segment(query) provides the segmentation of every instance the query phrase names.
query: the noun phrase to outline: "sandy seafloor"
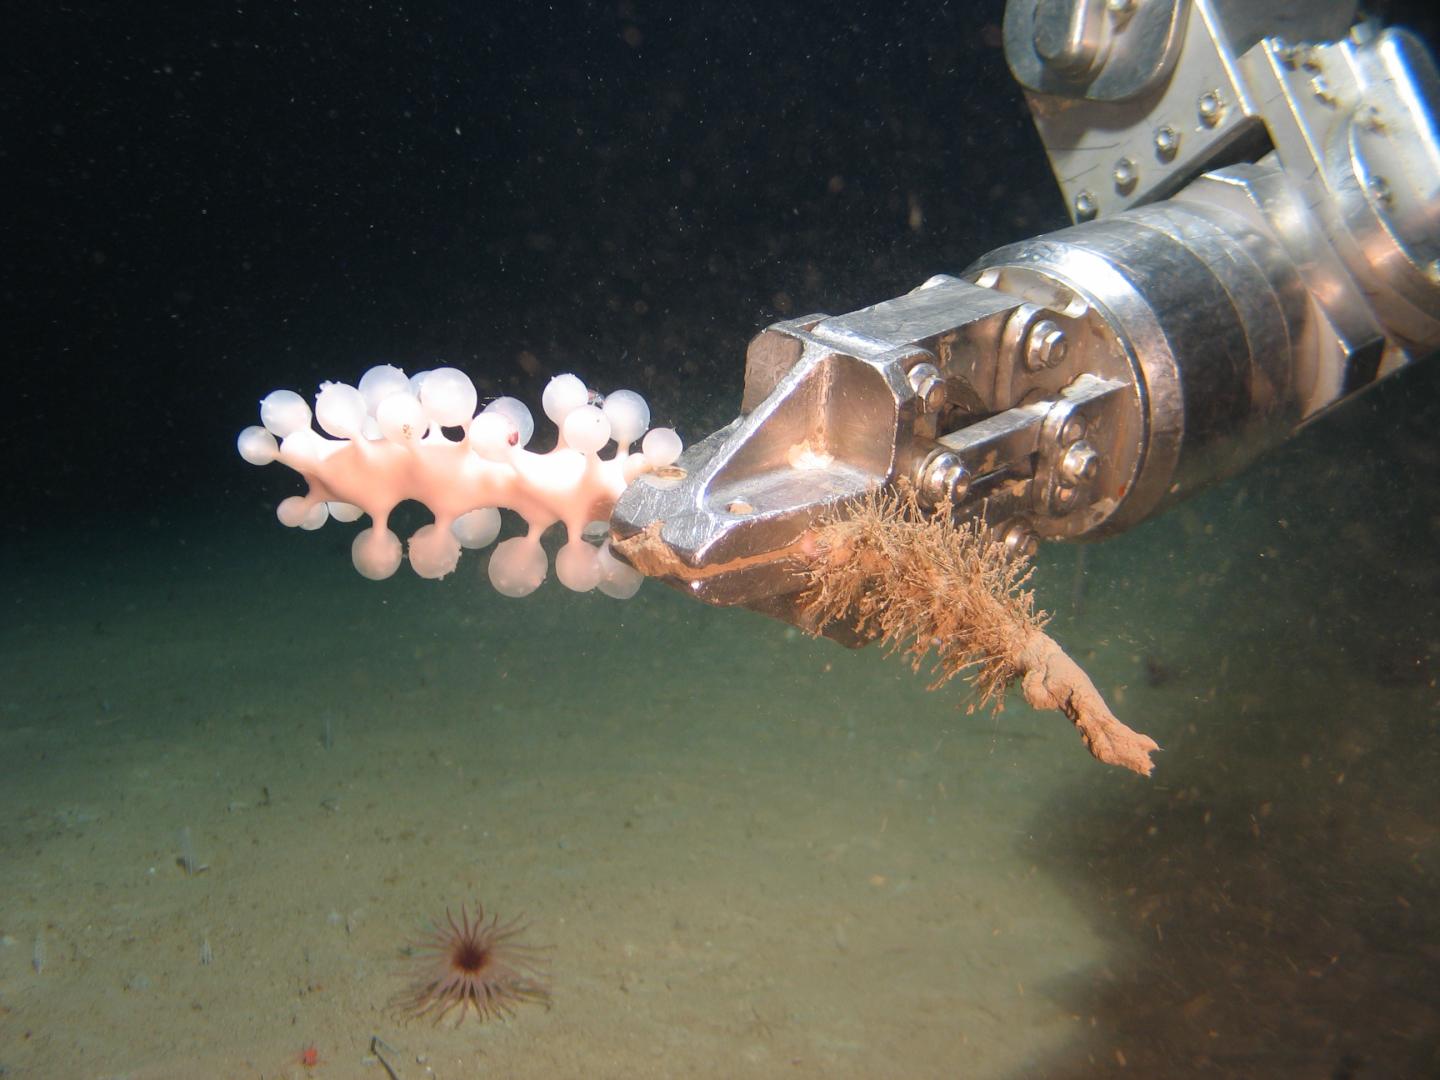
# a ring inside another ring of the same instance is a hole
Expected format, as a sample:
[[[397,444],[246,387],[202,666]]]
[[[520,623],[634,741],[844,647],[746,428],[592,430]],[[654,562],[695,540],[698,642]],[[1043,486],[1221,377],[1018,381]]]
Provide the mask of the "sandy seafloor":
[[[1166,747],[1151,781],[1095,764],[1062,719],[1013,704],[999,716],[966,715],[958,688],[931,695],[901,661],[812,640],[748,612],[708,609],[653,582],[627,604],[547,586],[520,602],[493,593],[474,554],[445,582],[364,582],[348,565],[349,526],[311,535],[280,529],[257,489],[226,507],[31,533],[8,543],[0,705],[0,1068],[11,1077],[298,1077],[300,1050],[318,1048],[317,1076],[383,1078],[368,1046],[380,1035],[400,1077],[749,1077],[1424,1076],[1440,1071],[1440,694],[1436,688],[1437,504],[1433,439],[1374,438],[1394,413],[1415,416],[1432,380],[1376,395],[1234,480],[1141,529],[1088,551],[1077,587],[1076,548],[1046,547],[1037,583],[1055,634],[1081,658],[1120,714]],[[397,1016],[389,1003],[405,987],[403,946],[448,907],[473,900],[532,922],[528,940],[549,946],[553,1007],[523,1007],[511,1022],[434,1027]],[[182,827],[208,871],[188,878],[177,863]],[[252,474],[223,479],[242,493]]]

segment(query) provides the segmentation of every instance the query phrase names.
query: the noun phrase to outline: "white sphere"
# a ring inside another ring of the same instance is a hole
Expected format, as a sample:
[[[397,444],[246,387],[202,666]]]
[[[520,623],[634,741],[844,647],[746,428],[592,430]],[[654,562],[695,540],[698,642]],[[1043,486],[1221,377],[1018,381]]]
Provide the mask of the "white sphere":
[[[468,549],[478,549],[487,546],[495,540],[501,527],[500,511],[492,507],[485,507],[470,511],[456,519],[451,526],[451,530],[462,546]]]
[[[512,419],[501,411],[485,411],[474,418],[467,431],[471,448],[484,459],[499,462],[508,462],[513,450],[520,445],[519,434]]]
[[[393,575],[401,564],[403,552],[401,543],[397,535],[387,528],[379,531],[372,527],[368,527],[357,534],[352,544],[352,560],[358,572],[370,580],[383,580]]]
[[[410,387],[409,379],[401,369],[393,365],[385,364],[372,367],[365,372],[359,381],[358,388],[365,400],[368,413],[373,416],[381,401],[392,393],[409,391]]]
[[[302,529],[308,531],[315,531],[322,527],[330,519],[328,504],[322,501],[317,503],[310,507],[299,524]]]
[[[381,401],[376,416],[381,432],[389,441],[401,444],[412,444],[418,442],[428,431],[429,424],[424,410],[418,398],[408,392],[391,394]]]
[[[274,461],[279,452],[279,446],[273,434],[263,427],[252,425],[244,429],[237,439],[237,449],[244,460],[253,465],[265,465]]]
[[[260,401],[260,416],[263,426],[278,438],[282,439],[294,432],[308,427],[311,419],[310,408],[302,396],[290,390],[275,390]]]
[[[364,513],[362,508],[351,503],[335,501],[331,501],[327,503],[330,515],[334,520],[344,523],[349,523],[358,520]]]
[[[518,433],[517,446],[524,447],[528,444],[534,433],[534,420],[529,408],[521,401],[515,397],[502,396],[487,404],[482,413],[499,413],[510,419]]]
[[[566,416],[561,426],[562,436],[567,445],[582,453],[595,453],[605,446],[611,436],[611,425],[602,409],[586,404],[574,409]]]
[[[573,591],[582,592],[590,591],[600,582],[601,570],[598,558],[598,549],[583,540],[576,539],[567,542],[556,555],[556,575],[562,584]]]
[[[574,374],[561,374],[551,379],[542,394],[542,407],[545,414],[559,427],[572,410],[587,404],[589,393],[582,380]]]
[[[547,568],[547,557],[539,542],[528,537],[512,537],[496,546],[489,561],[488,575],[496,590],[507,596],[522,597],[534,591],[545,579]]]
[[[615,599],[629,599],[639,590],[644,580],[643,575],[614,556],[607,539],[599,549],[598,558],[601,574],[598,584],[600,591]]]
[[[280,452],[287,459],[285,463],[297,468],[317,464],[325,457],[326,441],[311,428],[305,427],[292,432],[283,438],[280,444]]]
[[[285,498],[277,505],[276,514],[279,521],[287,527],[298,527],[303,524],[310,509],[305,497],[296,495]]]
[[[462,545],[450,529],[443,529],[433,523],[420,528],[410,539],[408,545],[409,560],[414,571],[421,577],[434,580],[442,578],[457,567]]]
[[[315,400],[315,417],[323,431],[339,438],[354,438],[360,436],[367,413],[366,399],[358,389],[343,383],[327,382],[321,384]]]
[[[622,448],[642,437],[649,424],[650,414],[648,406],[643,397],[636,392],[622,389],[613,392],[606,396],[603,406],[604,413],[611,425],[611,435]]]
[[[683,444],[678,434],[672,428],[654,428],[646,434],[642,443],[642,451],[652,467],[659,468],[673,464],[679,457],[683,449]]]
[[[420,400],[428,415],[440,426],[450,427],[467,425],[476,412],[477,395],[473,382],[464,372],[452,367],[442,367],[429,372],[421,387]]]

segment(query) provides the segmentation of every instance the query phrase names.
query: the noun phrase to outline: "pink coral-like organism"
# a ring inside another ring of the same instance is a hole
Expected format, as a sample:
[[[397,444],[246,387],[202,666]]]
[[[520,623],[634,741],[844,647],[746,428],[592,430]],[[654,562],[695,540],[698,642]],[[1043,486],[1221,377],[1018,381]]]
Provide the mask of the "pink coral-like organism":
[[[638,590],[641,575],[609,553],[608,540],[597,546],[583,539],[587,524],[606,521],[618,496],[638,475],[670,467],[681,452],[680,438],[668,427],[648,431],[649,407],[640,395],[624,389],[600,398],[572,374],[556,376],[543,392],[543,409],[560,431],[556,448],[542,454],[525,449],[535,427],[528,408],[516,398],[498,397],[477,414],[478,397],[470,378],[455,368],[439,368],[409,376],[392,365],[381,365],[368,370],[355,386],[327,381],[316,395],[313,418],[325,434],[313,430],[310,405],[294,391],[276,390],[261,400],[261,426],[248,427],[238,436],[239,453],[258,466],[278,460],[303,475],[310,490],[281,501],[276,513],[283,524],[317,530],[331,517],[350,522],[367,513],[372,523],[355,537],[351,555],[359,573],[376,581],[393,575],[407,552],[412,568],[424,578],[441,578],[455,568],[462,548],[485,548],[499,535],[501,507],[517,512],[528,523],[527,533],[497,544],[489,562],[489,577],[499,592],[525,596],[544,580],[549,565],[539,537],[552,523],[564,523],[568,539],[556,557],[556,574],[564,585],[579,592],[595,588],[622,599]],[[394,506],[407,499],[423,503],[436,519],[409,538],[408,551],[387,524]],[[603,459],[600,452],[613,441],[615,452]],[[643,437],[640,453],[629,449]]]

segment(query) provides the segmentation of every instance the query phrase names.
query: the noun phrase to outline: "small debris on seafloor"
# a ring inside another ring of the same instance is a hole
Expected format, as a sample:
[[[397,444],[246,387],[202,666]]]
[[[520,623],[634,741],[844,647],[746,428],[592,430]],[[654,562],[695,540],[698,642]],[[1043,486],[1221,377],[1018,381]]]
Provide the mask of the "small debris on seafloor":
[[[181,867],[187,877],[194,877],[209,870],[210,866],[206,863],[201,863],[195,853],[193,838],[189,826],[184,826],[180,831],[178,835],[179,852],[176,859],[177,864]]]
[[[34,972],[38,975],[43,972],[47,958],[45,942],[42,933],[37,933],[33,941],[31,961]]]
[[[208,966],[212,964],[214,960],[214,956],[212,948],[208,940],[208,936],[202,934],[200,944],[200,962],[202,966]]]

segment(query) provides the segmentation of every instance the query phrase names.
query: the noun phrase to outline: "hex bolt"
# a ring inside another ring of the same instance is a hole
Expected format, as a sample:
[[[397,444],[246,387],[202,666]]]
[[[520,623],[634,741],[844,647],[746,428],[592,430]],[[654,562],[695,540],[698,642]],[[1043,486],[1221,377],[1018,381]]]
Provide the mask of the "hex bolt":
[[[1068,448],[1060,463],[1059,472],[1061,479],[1068,484],[1076,485],[1092,481],[1098,471],[1099,463],[1099,453],[1087,442],[1082,440],[1075,443]]]
[[[929,363],[920,363],[911,368],[908,374],[909,384],[916,395],[922,409],[926,412],[936,412],[945,404],[946,388],[945,380],[936,366]]]
[[[1154,134],[1154,145],[1156,154],[1159,159],[1167,162],[1173,160],[1178,152],[1180,141],[1179,133],[1170,125],[1159,127]]]
[[[1021,521],[1015,521],[1006,526],[1002,534],[1002,542],[1011,558],[1031,558],[1039,551],[1039,540],[1035,533]]]
[[[951,451],[942,450],[934,454],[923,463],[919,471],[917,487],[921,501],[928,506],[937,507],[956,502],[963,498],[968,490],[970,478],[959,455]]]
[[[1081,191],[1074,197],[1073,204],[1076,218],[1081,221],[1087,221],[1095,218],[1098,212],[1098,205],[1092,193],[1088,191]]]
[[[1121,158],[1115,164],[1112,171],[1112,176],[1116,189],[1122,193],[1127,193],[1135,187],[1138,179],[1138,171],[1134,162],[1129,158]]]
[[[1085,416],[1079,413],[1074,413],[1066,419],[1061,429],[1060,440],[1061,445],[1067,447],[1077,442],[1085,436],[1088,426]]]
[[[1054,367],[1063,362],[1068,351],[1068,341],[1062,329],[1051,319],[1040,319],[1031,325],[1025,338],[1023,349],[1023,362],[1027,372],[1036,373]]]
[[[1197,112],[1200,120],[1206,127],[1215,127],[1223,117],[1224,104],[1218,90],[1208,90],[1199,95],[1197,102]]]

